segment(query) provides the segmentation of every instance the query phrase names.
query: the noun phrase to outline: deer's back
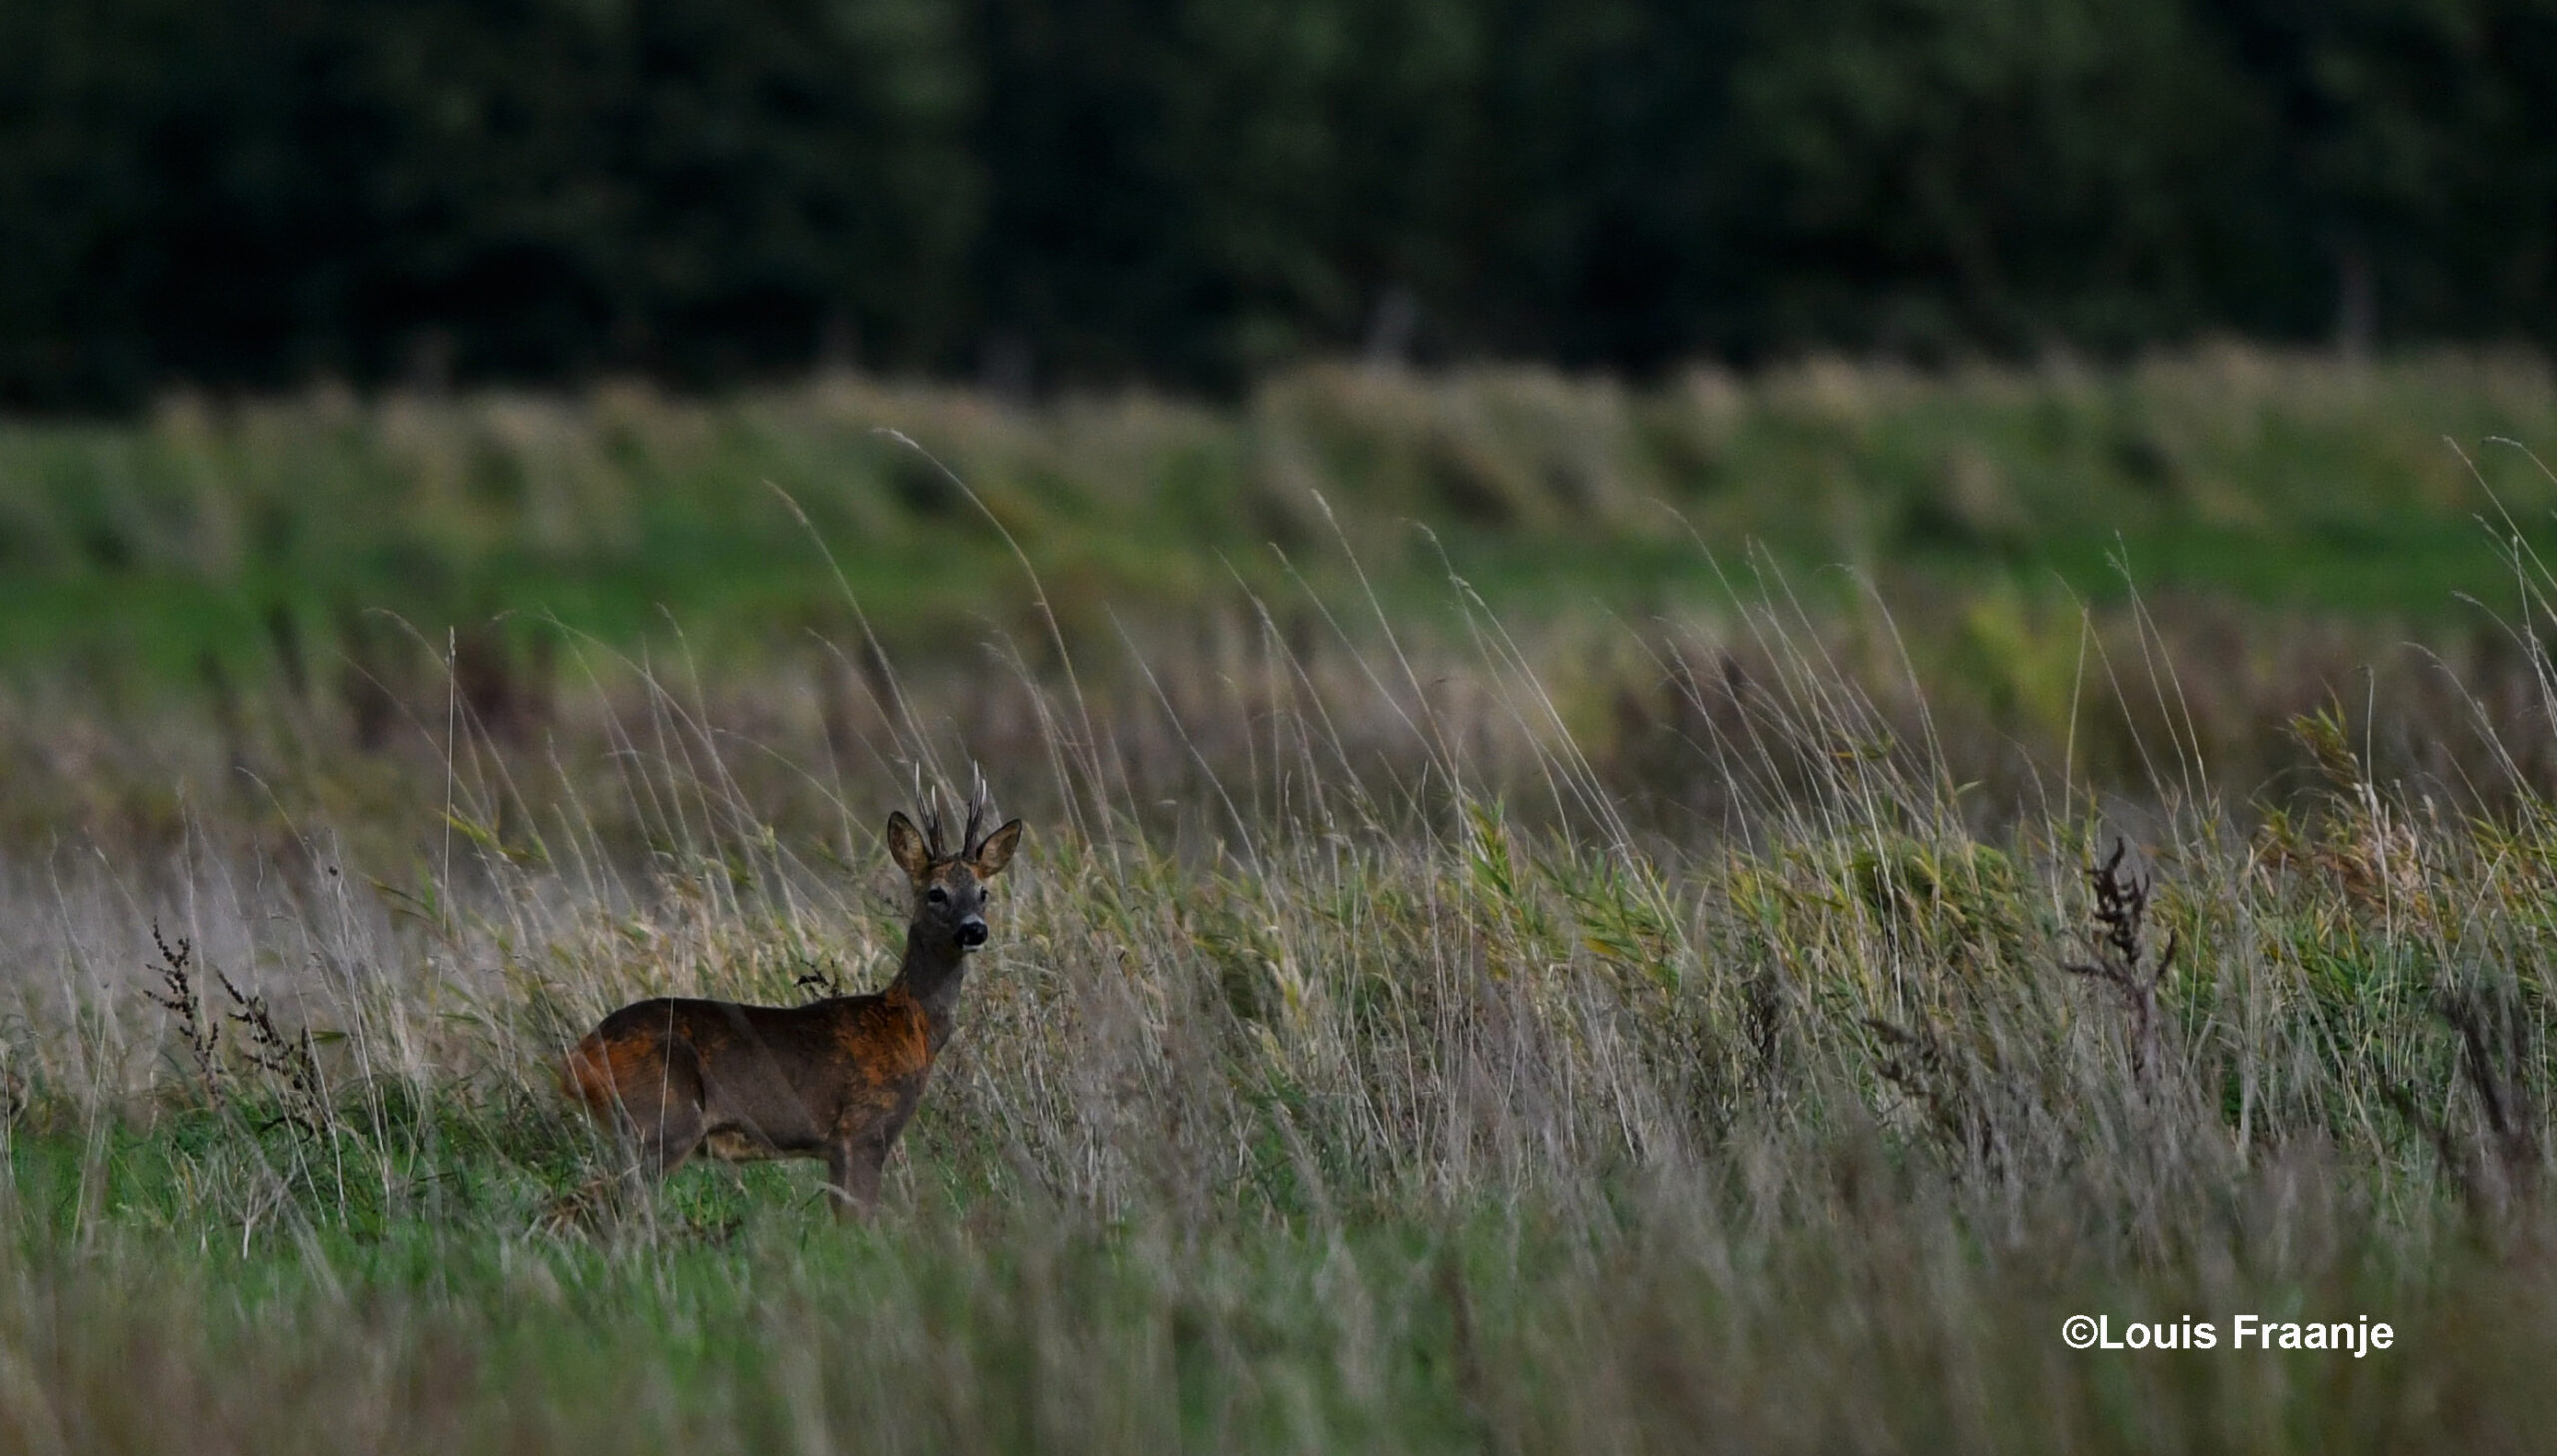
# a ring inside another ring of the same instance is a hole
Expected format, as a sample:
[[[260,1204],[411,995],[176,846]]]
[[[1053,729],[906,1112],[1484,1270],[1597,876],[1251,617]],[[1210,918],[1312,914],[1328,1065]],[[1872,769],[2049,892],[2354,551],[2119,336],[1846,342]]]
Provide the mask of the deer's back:
[[[599,1116],[620,1109],[644,1122],[675,1106],[699,1110],[715,1151],[726,1145],[740,1154],[802,1151],[875,1129],[893,1130],[912,1109],[933,1061],[926,1013],[900,986],[882,994],[830,999],[792,1008],[690,998],[654,998],[611,1013],[569,1056],[571,1092]]]

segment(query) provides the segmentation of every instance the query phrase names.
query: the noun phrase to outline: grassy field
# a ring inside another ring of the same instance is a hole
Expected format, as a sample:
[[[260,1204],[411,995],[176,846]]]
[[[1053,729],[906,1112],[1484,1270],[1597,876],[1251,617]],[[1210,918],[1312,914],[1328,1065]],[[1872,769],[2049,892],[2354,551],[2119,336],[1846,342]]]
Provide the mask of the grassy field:
[[[188,671],[207,649],[233,659],[288,622],[306,645],[332,640],[349,612],[396,609],[430,629],[502,612],[555,613],[582,631],[627,644],[674,612],[693,633],[770,654],[808,628],[844,636],[853,625],[818,542],[832,548],[891,646],[951,627],[1020,626],[1027,596],[999,527],[1035,562],[1070,635],[1107,634],[1112,612],[1219,609],[1289,580],[1280,556],[1337,585],[1336,532],[1373,545],[1369,568],[1400,614],[1443,614],[1443,566],[1453,564],[1493,605],[1545,615],[1590,604],[1637,612],[1719,600],[1701,555],[1735,561],[1753,542],[1796,569],[1845,561],[1881,579],[2012,583],[2029,594],[2119,600],[2124,555],[2145,588],[2212,587],[2247,601],[2437,615],[2487,567],[2477,520],[2509,515],[2544,542],[2557,484],[2508,441],[2545,441],[2557,427],[2557,376],[2536,357],[2430,356],[2366,364],[2228,349],[2120,368],[1910,374],[1884,366],[1818,363],[1749,379],[1702,372],[1644,389],[1514,370],[1429,378],[1325,368],[1278,377],[1230,408],[1134,395],[1066,399],[1029,411],[961,392],[844,378],[702,403],[609,386],[580,397],[170,399],[144,424],[0,424],[0,617],[16,664],[81,653]]]
[[[2485,435],[2557,439],[2557,383],[2529,360],[2442,359],[2353,366],[2227,351],[2116,372],[1919,376],[1839,366],[1638,391],[1545,378],[1286,377],[1229,412],[1120,399],[1025,411],[843,381],[709,405],[643,398],[172,404],[147,424],[0,427],[0,1450],[2536,1450],[2556,1416],[2557,1216],[2547,1205],[2548,959],[2557,935],[2557,780],[2541,539],[2557,486]],[[782,1001],[885,977],[905,915],[879,825],[976,763],[1030,828],[949,1049],[869,1223],[837,1227],[810,1165],[688,1170],[654,1194],[557,1097],[556,1053],[613,1005],[663,991]],[[2235,1316],[2392,1325],[2388,1350],[2227,1349]],[[2070,1350],[2072,1314],[2218,1328],[2217,1351]],[[873,428],[928,442],[959,484]]]

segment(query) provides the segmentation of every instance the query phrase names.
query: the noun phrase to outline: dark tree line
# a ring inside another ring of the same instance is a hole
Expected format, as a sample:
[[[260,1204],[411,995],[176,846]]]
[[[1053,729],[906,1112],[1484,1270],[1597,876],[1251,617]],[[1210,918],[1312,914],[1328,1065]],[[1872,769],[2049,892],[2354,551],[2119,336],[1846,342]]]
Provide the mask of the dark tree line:
[[[1146,379],[1211,390],[1305,354],[1372,348],[1430,356],[1523,355],[1638,370],[1701,354],[1743,359],[1820,344],[1908,353],[2111,351],[2222,329],[2282,339],[2557,338],[2557,0],[7,0],[0,4],[0,403],[112,408],[173,379],[267,387],[321,376],[554,379],[624,369],[709,385],[838,361],[1021,381]]]

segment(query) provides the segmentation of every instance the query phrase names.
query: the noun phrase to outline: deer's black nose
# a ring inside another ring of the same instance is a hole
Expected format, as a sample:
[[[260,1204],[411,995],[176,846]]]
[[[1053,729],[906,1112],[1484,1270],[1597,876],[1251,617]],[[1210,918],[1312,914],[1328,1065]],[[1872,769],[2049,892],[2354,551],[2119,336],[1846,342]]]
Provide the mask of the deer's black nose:
[[[984,945],[988,937],[987,926],[981,918],[973,917],[961,923],[957,930],[956,938],[961,947],[972,948]]]

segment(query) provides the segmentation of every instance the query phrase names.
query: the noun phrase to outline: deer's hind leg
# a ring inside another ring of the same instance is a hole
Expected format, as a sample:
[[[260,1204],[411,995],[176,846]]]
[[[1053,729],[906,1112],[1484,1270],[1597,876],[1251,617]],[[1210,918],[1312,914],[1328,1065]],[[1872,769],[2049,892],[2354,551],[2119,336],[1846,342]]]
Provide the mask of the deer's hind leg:
[[[635,1153],[636,1171],[649,1182],[662,1182],[701,1146],[706,1126],[704,1085],[698,1056],[687,1039],[669,1035],[651,1045],[643,1043],[600,1047],[590,1041],[577,1055],[601,1071],[601,1077],[579,1074],[589,1087],[599,1089],[610,1121],[626,1147]]]
[[[706,1090],[697,1054],[690,1041],[676,1036],[666,1043],[660,1093],[652,1120],[636,1129],[642,1172],[660,1184],[702,1146],[707,1124]]]

